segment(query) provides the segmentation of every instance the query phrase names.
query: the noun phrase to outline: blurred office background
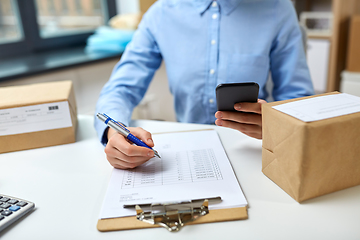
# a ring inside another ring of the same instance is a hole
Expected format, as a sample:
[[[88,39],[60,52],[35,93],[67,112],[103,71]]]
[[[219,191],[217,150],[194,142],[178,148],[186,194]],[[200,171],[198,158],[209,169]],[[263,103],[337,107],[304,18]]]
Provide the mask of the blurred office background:
[[[108,79],[114,66],[120,58],[123,48],[129,40],[141,16],[155,0],[0,0],[0,87],[19,85],[60,80],[73,80],[79,114],[94,114],[96,102],[101,89]],[[292,0],[299,18],[299,22],[306,31],[307,58],[316,93],[322,93],[336,90],[360,96],[360,23],[355,16],[360,15],[360,0]],[[165,64],[162,64],[142,102],[136,109],[133,118],[158,119],[175,121],[172,98],[168,89]],[[122,41],[124,45],[113,45],[116,40]],[[109,27],[109,19],[113,20]]]

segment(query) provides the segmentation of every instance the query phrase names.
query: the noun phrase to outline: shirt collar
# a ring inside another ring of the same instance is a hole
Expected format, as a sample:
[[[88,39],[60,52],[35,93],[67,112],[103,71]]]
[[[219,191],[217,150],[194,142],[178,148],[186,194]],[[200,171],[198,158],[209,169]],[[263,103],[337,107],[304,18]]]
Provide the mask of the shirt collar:
[[[221,8],[223,12],[227,15],[229,15],[237,6],[242,0],[217,0],[217,1]],[[199,12],[201,14],[203,14],[209,7],[213,1],[214,0],[194,0],[192,1],[195,7]]]

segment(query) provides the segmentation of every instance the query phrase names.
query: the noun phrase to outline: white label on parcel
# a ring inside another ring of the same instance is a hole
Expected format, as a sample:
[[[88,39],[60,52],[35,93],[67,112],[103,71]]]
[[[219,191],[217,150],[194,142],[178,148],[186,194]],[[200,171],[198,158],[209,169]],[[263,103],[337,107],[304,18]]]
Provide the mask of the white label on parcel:
[[[359,97],[344,93],[339,94],[321,96],[297,101],[274,106],[272,107],[275,109],[306,122],[316,121],[331,118],[354,113],[360,112],[360,97]]]
[[[41,131],[55,129],[71,127],[72,125],[68,102],[63,100],[62,102],[58,102],[35,105],[5,109],[0,109],[0,136],[18,134]]]

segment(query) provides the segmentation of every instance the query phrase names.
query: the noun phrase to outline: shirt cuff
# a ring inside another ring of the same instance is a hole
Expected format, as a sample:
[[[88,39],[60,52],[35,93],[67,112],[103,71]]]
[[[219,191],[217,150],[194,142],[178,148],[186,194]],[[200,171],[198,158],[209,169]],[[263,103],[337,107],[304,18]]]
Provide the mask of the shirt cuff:
[[[107,138],[108,132],[109,127],[106,127],[103,133],[101,140],[101,144],[104,146],[106,146],[108,141],[108,136]]]

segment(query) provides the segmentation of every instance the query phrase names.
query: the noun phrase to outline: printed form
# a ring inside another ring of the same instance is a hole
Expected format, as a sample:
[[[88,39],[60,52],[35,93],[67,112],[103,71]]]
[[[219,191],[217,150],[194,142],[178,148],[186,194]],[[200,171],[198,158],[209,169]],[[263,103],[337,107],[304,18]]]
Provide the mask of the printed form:
[[[113,169],[112,175],[109,184],[100,215],[100,219],[130,216],[136,215],[135,210],[122,208],[126,204],[163,203],[185,201],[187,200],[208,198],[221,196],[222,202],[217,204],[209,205],[209,209],[217,209],[243,207],[247,205],[247,202],[235,175],[219,138],[215,130],[197,131],[154,134],[153,139],[155,144],[155,148],[161,156],[161,159],[157,158],[153,158],[146,163],[132,170],[127,170]]]

